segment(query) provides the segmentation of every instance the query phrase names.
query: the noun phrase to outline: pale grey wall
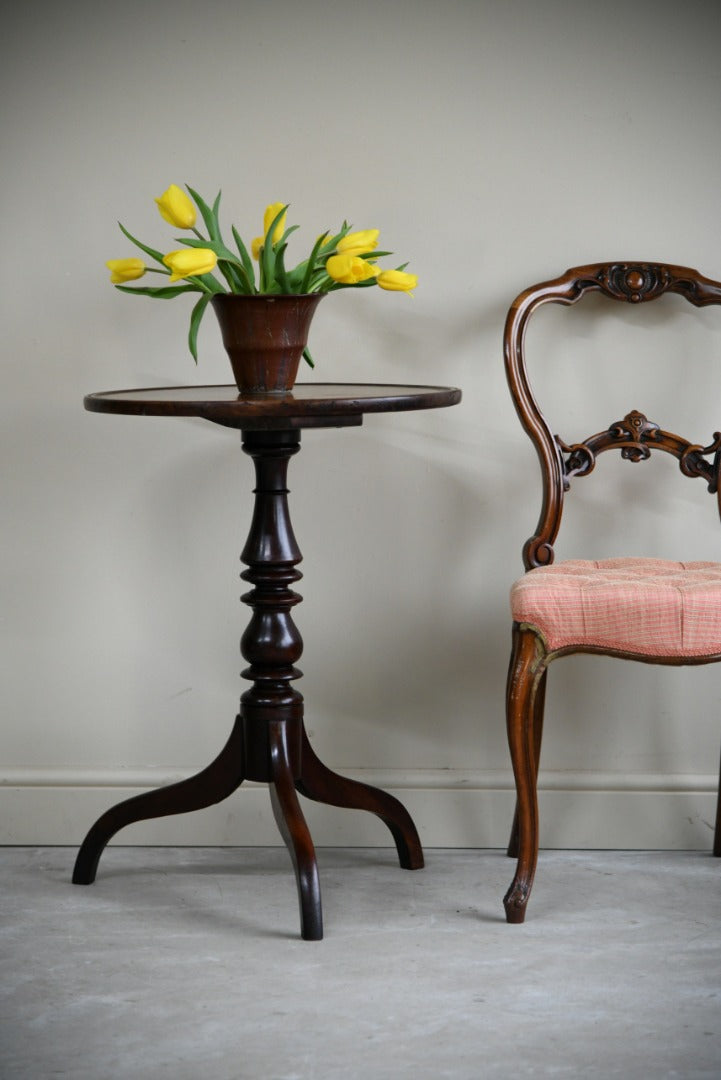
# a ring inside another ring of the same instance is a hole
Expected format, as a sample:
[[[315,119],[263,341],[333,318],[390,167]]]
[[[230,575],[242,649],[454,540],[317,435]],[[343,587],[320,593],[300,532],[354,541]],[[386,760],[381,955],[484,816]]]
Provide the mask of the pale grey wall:
[[[415,298],[369,291],[324,300],[312,331],[319,380],[451,383],[464,388],[464,405],[451,411],[369,419],[360,431],[308,433],[291,473],[295,527],[305,557],[299,625],[305,638],[304,687],[315,744],[328,762],[403,789],[429,843],[503,843],[511,797],[502,708],[509,633],[506,596],[538,510],[534,459],[511,410],[502,372],[500,339],[505,309],[520,287],[586,261],[618,257],[666,259],[721,276],[718,217],[721,12],[715,4],[520,2],[205,2],[126,0],[122,4],[69,2],[25,5],[5,19],[2,44],[3,354],[3,714],[0,759],[5,840],[76,841],[91,817],[127,788],[184,773],[209,761],[230,729],[239,690],[237,641],[247,616],[239,604],[238,553],[248,522],[250,473],[233,433],[198,422],[90,416],[81,409],[83,393],[115,387],[228,381],[229,369],[211,316],[201,330],[198,370],[184,350],[189,305],[125,299],[108,285],[104,260],[132,253],[116,228],[117,218],[157,247],[170,236],[152,201],[172,181],[212,194],[222,186],[226,218],[254,236],[267,201],[289,201],[304,244],[346,216],[359,227],[375,227],[421,278]],[[706,844],[718,746],[719,682],[715,670],[670,671],[583,659],[552,671],[545,764],[556,792],[547,797],[546,843]],[[570,406],[581,438],[634,407],[702,442],[718,427],[718,320],[705,312],[700,321],[711,341],[697,376],[673,374],[680,340],[656,357],[626,311],[613,318],[631,339],[591,396],[581,386],[580,345],[600,356],[610,339],[573,312],[574,342],[551,367],[564,380],[552,403]],[[719,540],[712,500],[663,461],[658,467],[603,466],[620,485],[621,505],[610,517],[601,504],[607,479],[578,492],[562,555],[578,554],[587,538],[600,550],[715,557]],[[213,817],[131,836],[255,841],[274,834],[262,791]],[[313,811],[321,839],[383,839],[355,817]],[[665,466],[681,529],[647,492],[647,481]],[[654,350],[679,305],[648,313]],[[679,390],[700,390],[701,414],[681,409]],[[618,390],[632,358],[644,375],[629,393]],[[551,312],[534,342],[554,331],[566,312]]]

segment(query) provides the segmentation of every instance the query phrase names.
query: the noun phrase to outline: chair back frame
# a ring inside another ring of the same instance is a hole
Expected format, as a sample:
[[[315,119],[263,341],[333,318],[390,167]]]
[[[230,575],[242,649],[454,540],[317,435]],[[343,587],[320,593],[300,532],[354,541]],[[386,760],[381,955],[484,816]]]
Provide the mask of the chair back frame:
[[[716,494],[721,516],[721,432],[715,432],[708,445],[691,442],[665,430],[636,409],[604,430],[570,445],[552,432],[538,405],[530,385],[525,358],[525,337],[530,316],[547,302],[571,306],[589,293],[598,292],[612,300],[635,304],[650,302],[667,293],[678,293],[696,307],[721,303],[721,283],[703,276],[693,269],[666,264],[643,262],[592,263],[569,269],[559,277],[536,285],[520,293],[509,309],[504,332],[504,351],[507,380],[521,424],[535,446],[542,472],[543,494],[542,508],[535,533],[524,544],[523,559],[526,570],[553,563],[555,542],[561,523],[564,496],[573,477],[588,476],[594,468],[597,456],[608,449],[620,450],[622,457],[633,462],[645,461],[654,449],[676,456],[683,475],[704,478],[711,494]]]

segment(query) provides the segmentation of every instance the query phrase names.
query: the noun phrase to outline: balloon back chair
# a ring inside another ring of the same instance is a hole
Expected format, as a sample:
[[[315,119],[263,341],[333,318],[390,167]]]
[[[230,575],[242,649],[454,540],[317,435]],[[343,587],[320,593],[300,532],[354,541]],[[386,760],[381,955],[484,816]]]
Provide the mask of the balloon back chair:
[[[552,660],[573,653],[591,653],[666,665],[702,664],[721,660],[721,562],[675,562],[654,558],[613,558],[600,561],[572,560],[554,563],[554,546],[561,522],[564,498],[571,484],[591,473],[601,452],[617,449],[624,459],[640,463],[658,450],[676,457],[683,475],[703,479],[721,507],[721,433],[715,432],[709,445],[689,442],[635,410],[585,440],[569,444],[553,434],[536,401],[527,372],[524,343],[529,319],[536,309],[548,303],[572,305],[591,292],[625,304],[641,305],[669,293],[679,294],[696,307],[721,303],[721,284],[685,267],[645,263],[600,263],[574,268],[557,278],[524,290],[512,304],[505,325],[504,345],[507,379],[521,424],[535,446],[542,472],[542,508],[536,531],[523,548],[525,575],[512,586],[513,645],[507,684],[507,728],[517,793],[516,814],[507,854],[517,860],[516,874],[504,900],[507,922],[523,922],[535,872],[538,850],[537,778],[541,743],[547,670]],[[714,855],[721,856],[721,795],[720,791],[714,839]]]

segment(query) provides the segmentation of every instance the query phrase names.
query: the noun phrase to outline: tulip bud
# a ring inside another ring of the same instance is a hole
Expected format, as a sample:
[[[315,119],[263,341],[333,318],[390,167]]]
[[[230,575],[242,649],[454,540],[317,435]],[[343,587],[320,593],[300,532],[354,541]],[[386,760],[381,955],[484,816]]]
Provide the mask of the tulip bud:
[[[332,256],[326,261],[326,271],[333,280],[341,284],[355,284],[380,275],[377,267],[360,257],[344,253]]]
[[[411,274],[396,270],[385,270],[380,273],[377,278],[377,284],[382,288],[389,291],[394,291],[409,292],[417,286],[418,280],[417,275]]]
[[[264,213],[264,237],[266,236],[274,220],[284,207],[285,203],[275,203],[267,206]],[[279,243],[285,231],[286,219],[286,214],[283,214],[279,222],[274,231],[271,239],[273,244]]]
[[[112,284],[118,284],[140,278],[146,273],[146,267],[144,262],[139,258],[132,257],[122,259],[110,260],[106,262],[106,265],[111,272],[110,280]]]
[[[378,244],[379,230],[375,229],[351,232],[337,242],[337,252],[340,254],[361,255],[375,250]]]
[[[189,197],[176,185],[172,184],[160,197],[155,199],[161,215],[165,221],[177,228],[186,229],[192,229],[196,222],[196,209]]]
[[[212,251],[205,248],[189,248],[170,252],[163,258],[163,262],[171,271],[170,282],[173,283],[179,280],[193,276],[199,276],[211,272],[217,264],[217,255]]]

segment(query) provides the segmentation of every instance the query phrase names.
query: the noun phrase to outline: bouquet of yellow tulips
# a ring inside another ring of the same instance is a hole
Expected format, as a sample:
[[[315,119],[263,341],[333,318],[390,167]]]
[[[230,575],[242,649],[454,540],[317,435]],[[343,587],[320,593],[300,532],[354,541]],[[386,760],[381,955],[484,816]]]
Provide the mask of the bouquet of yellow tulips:
[[[232,231],[237,253],[227,247],[222,237],[219,221],[220,192],[211,207],[188,185],[189,196],[174,183],[156,200],[161,216],[171,225],[195,234],[176,240],[185,247],[164,254],[140,242],[120,223],[120,229],[131,242],[160,266],[148,266],[140,257],[108,260],[112,283],[125,292],[165,299],[188,293],[201,293],[192,311],[188,342],[191,353],[197,364],[197,333],[210,299],[217,293],[282,295],[324,293],[343,288],[377,285],[384,290],[410,293],[417,283],[417,276],[405,272],[406,263],[394,269],[380,269],[375,260],[392,253],[377,250],[379,230],[354,231],[346,222],[336,233],[325,232],[317,238],[309,256],[292,269],[286,269],[285,258],[289,237],[299,226],[286,226],[288,204],[274,203],[265,208],[264,235],[253,240],[249,251],[234,225]],[[168,276],[168,284],[156,287],[126,286],[127,282],[139,279],[150,271]],[[195,227],[199,211],[205,225],[207,238]],[[306,350],[305,357],[312,366],[312,360]]]

